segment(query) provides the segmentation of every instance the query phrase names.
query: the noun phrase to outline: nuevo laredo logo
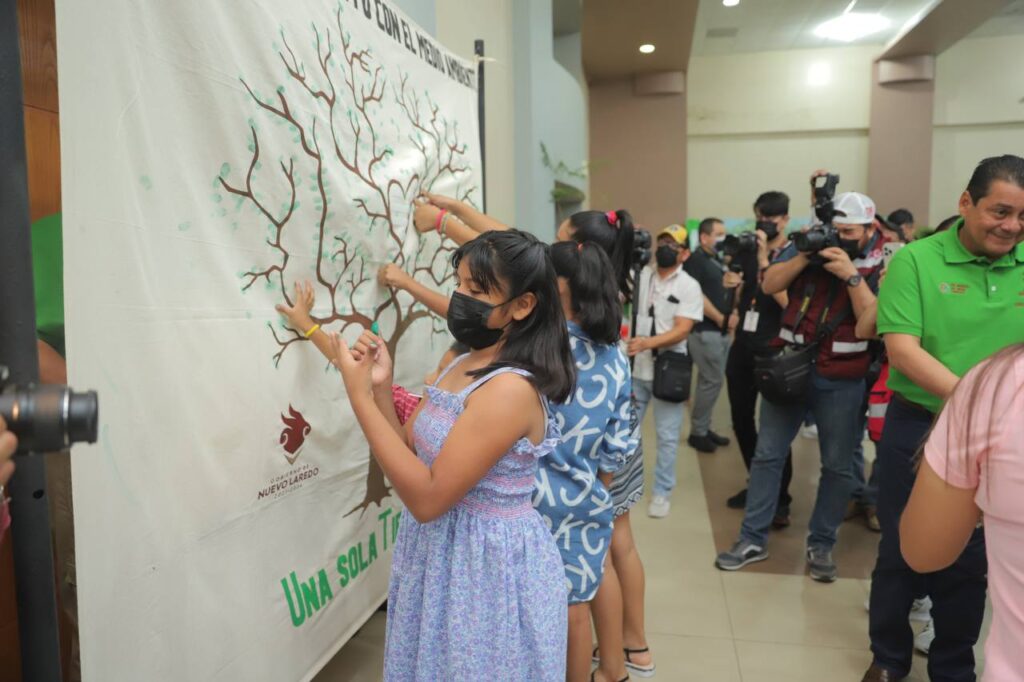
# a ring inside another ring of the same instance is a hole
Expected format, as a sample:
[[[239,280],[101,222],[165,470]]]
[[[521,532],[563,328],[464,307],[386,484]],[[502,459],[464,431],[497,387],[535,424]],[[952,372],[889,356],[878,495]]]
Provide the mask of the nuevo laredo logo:
[[[943,282],[939,284],[939,289],[940,293],[945,294],[964,295],[968,290],[968,286],[967,284]]]
[[[285,427],[280,433],[278,443],[284,450],[283,455],[290,465],[294,466],[303,448],[306,437],[312,432],[312,426],[299,411],[289,404],[287,417],[283,412],[280,416]],[[319,475],[319,467],[311,464],[304,464],[285,473],[271,478],[264,487],[257,492],[257,499],[271,498],[275,499],[300,488],[306,482]]]
[[[285,451],[285,457],[290,465],[294,465],[304,444],[306,436],[311,432],[311,426],[299,412],[289,405],[288,411],[290,416],[281,415],[282,420],[286,427],[281,433],[279,441]]]

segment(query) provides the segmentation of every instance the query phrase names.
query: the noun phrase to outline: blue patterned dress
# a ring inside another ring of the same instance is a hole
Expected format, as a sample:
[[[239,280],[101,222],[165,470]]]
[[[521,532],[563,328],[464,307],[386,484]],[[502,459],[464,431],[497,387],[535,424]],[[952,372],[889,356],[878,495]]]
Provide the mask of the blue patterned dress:
[[[545,439],[537,446],[525,438],[518,441],[456,506],[437,519],[423,524],[404,514],[394,550],[389,597],[385,653],[384,680],[415,682],[498,680],[565,681],[567,610],[561,561],[550,534],[530,502],[539,459],[552,452],[560,434],[554,420],[549,420]],[[458,394],[427,386],[427,400],[412,429],[418,458],[430,465],[437,456],[471,393],[488,380],[506,371],[528,376],[523,370],[502,368],[478,380]]]
[[[562,557],[569,605],[593,600],[603,575],[604,560],[610,546],[613,523],[613,505],[610,493],[598,478],[599,472],[615,472],[625,464],[638,445],[631,424],[632,409],[630,400],[631,384],[629,364],[618,344],[596,345],[575,323],[569,322],[570,341],[578,372],[576,392],[568,402],[551,408],[563,437],[552,454],[542,460],[533,501],[552,533]]]

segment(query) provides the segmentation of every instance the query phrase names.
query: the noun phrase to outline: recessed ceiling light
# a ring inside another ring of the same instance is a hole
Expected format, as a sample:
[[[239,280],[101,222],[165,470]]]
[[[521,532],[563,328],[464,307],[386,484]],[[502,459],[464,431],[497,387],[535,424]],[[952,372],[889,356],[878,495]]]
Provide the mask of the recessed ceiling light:
[[[733,7],[738,5],[740,0],[722,0],[724,6],[729,7]]]
[[[644,44],[639,47],[639,51],[644,54],[649,54],[654,52],[656,48],[653,44]]]
[[[813,32],[819,37],[842,42],[852,42],[886,29],[890,25],[890,21],[881,15],[853,12],[848,12],[821,24]]]

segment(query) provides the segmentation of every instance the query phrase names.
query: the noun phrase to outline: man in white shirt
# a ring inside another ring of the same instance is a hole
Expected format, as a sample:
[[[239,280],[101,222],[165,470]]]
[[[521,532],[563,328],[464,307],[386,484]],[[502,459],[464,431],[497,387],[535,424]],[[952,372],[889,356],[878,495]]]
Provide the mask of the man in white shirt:
[[[670,508],[670,496],[676,481],[675,466],[685,409],[685,404],[664,401],[653,396],[654,350],[688,353],[687,338],[696,323],[703,319],[704,299],[700,285],[681,268],[689,253],[686,228],[673,224],[658,234],[655,257],[656,267],[646,266],[639,276],[639,302],[636,328],[628,345],[628,354],[634,358],[633,383],[639,420],[643,420],[648,405],[653,401],[657,438],[657,455],[653,496],[648,511],[649,517],[660,518],[667,516]]]

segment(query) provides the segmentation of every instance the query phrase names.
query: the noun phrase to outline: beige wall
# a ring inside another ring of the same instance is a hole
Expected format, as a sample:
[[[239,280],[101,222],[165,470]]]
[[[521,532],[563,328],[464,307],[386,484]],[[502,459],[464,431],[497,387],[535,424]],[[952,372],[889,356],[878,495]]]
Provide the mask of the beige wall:
[[[870,65],[878,50],[877,46],[735,54],[727,56],[691,58],[689,67],[687,88],[689,101],[688,126],[691,135],[720,135],[724,134],[863,129],[868,126],[871,83]]]
[[[488,213],[510,224],[516,224],[514,152],[515,148],[514,103],[514,69],[512,53],[512,0],[436,0],[437,38],[449,49],[466,58],[472,59],[475,39],[484,39],[486,56],[495,59],[485,64],[485,104],[487,113],[485,137],[487,171],[486,188]]]
[[[686,95],[674,95],[638,97],[634,95],[631,79],[623,79],[590,86],[589,97],[591,207],[604,210],[626,208],[632,213],[636,222],[652,230],[674,223],[685,222],[687,201]]]
[[[791,196],[791,215],[798,219],[810,218],[808,178],[815,169],[825,167],[841,175],[840,190],[866,191],[872,60],[878,49],[871,46],[739,54],[719,57],[696,57],[691,60],[688,78],[688,171],[689,218],[713,215],[726,219],[751,219],[753,200],[764,190],[782,190]]]
[[[930,192],[930,215],[932,224],[956,212],[957,201],[978,161],[984,157],[1009,153],[1024,155],[1024,105],[1019,100],[1024,91],[1024,69],[1019,68],[1020,56],[1024,54],[1024,35],[993,38],[965,39],[939,56],[936,65],[935,100]]]
[[[869,159],[867,192],[876,203],[878,210],[886,215],[898,208],[908,208],[914,215],[917,224],[929,224],[930,207],[929,202],[933,136],[930,123],[933,114],[935,85],[933,81],[901,83],[882,85],[877,83],[878,63],[873,68],[874,74],[871,97],[871,115],[869,139]]]

